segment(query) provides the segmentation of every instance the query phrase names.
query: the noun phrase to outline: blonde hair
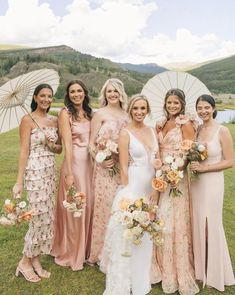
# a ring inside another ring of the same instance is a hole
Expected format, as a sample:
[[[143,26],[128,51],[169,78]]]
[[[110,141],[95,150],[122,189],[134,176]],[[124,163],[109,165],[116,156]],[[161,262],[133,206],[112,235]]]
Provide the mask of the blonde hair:
[[[132,117],[131,114],[132,109],[134,104],[135,104],[136,101],[142,100],[146,101],[147,105],[147,108],[148,116],[151,112],[150,105],[148,100],[146,96],[142,94],[136,94],[132,96],[128,104],[127,109],[127,113],[128,113],[130,117]]]
[[[124,89],[124,85],[123,85],[122,81],[116,78],[109,78],[104,84],[101,90],[99,99],[101,107],[103,107],[107,105],[108,103],[106,96],[106,89],[108,85],[112,85],[118,92],[120,96],[119,101],[120,99],[120,105],[122,109],[126,109],[127,99],[128,98],[126,93]]]

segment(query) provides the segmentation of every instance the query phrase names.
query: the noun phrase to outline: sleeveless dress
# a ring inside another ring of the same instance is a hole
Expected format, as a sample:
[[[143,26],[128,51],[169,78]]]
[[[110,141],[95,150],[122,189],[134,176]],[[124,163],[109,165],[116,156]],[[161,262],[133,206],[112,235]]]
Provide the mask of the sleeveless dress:
[[[151,164],[151,159],[153,159],[158,149],[157,140],[153,131],[154,145],[150,155],[144,146],[130,131],[126,130],[128,132],[130,140],[129,143],[129,153],[131,160],[128,169],[128,185],[118,191],[115,197],[112,208],[112,213],[108,226],[106,234],[104,247],[100,264],[101,271],[106,272],[106,287],[104,295],[130,295],[131,290],[133,295],[143,295],[148,293],[151,289],[151,268],[153,248],[153,243],[150,237],[146,232],[142,238],[142,243],[138,245],[131,244],[131,257],[126,257],[122,256],[124,248],[123,246],[124,242],[122,237],[124,228],[117,220],[117,218],[119,211],[119,204],[122,198],[127,198],[132,200],[133,202],[142,196],[148,197],[152,191],[151,182],[155,174],[155,170]]]
[[[94,209],[92,230],[91,249],[91,253],[89,259],[89,263],[94,263],[99,262],[103,246],[104,241],[104,237],[110,216],[113,201],[117,188],[120,184],[120,175],[119,173],[115,175],[111,176],[107,169],[95,164],[94,171],[93,181],[94,195]],[[99,131],[96,139],[96,143],[109,139],[117,143],[118,141],[120,131],[127,125],[127,119],[120,119],[118,120],[109,120],[104,122],[101,127]],[[116,165],[118,165],[118,155],[115,160],[116,160]]]
[[[199,289],[195,281],[193,262],[192,239],[191,217],[191,213],[188,182],[187,174],[184,170],[184,178],[180,181],[179,189],[183,194],[177,197],[169,196],[170,187],[164,192],[160,194],[159,206],[161,218],[164,220],[165,226],[163,237],[164,239],[164,244],[160,247],[157,248],[157,258],[162,274],[162,288],[165,293],[173,293],[177,291],[181,294],[186,295],[192,295],[198,293]],[[164,162],[165,157],[169,155],[178,157],[181,152],[181,143],[183,139],[182,135],[181,126],[189,121],[178,117],[176,119],[176,127],[172,129],[164,136],[161,130],[158,135],[160,146],[160,152],[162,161]],[[162,122],[163,127],[165,122]]]
[[[193,218],[193,236],[194,254],[195,274],[197,279],[203,281],[203,285],[207,284],[221,291],[224,291],[224,285],[231,285],[235,284],[235,281],[230,258],[225,236],[223,226],[222,219],[224,188],[224,175],[223,171],[214,172],[200,173],[198,178],[192,182],[191,187],[192,200]],[[212,164],[220,162],[223,158],[221,145],[219,137],[219,133],[221,126],[219,126],[211,140],[207,142],[208,153],[208,157],[203,164]],[[207,253],[207,262],[206,259],[206,226],[208,230]],[[206,268],[207,264],[207,273],[205,272]]]
[[[62,266],[68,266],[74,271],[83,269],[83,265],[89,254],[90,248],[92,213],[93,207],[92,188],[91,184],[92,178],[92,162],[88,150],[88,146],[90,130],[90,121],[81,122],[75,121],[70,120],[72,136],[72,170],[74,177],[74,184],[77,189],[86,194],[86,207],[81,217],[74,217],[72,213],[66,210],[63,205],[63,201],[66,197],[65,179],[65,175],[67,175],[67,167],[65,159],[62,165],[60,175],[60,179],[57,203],[55,223],[55,238],[53,244],[52,254],[55,258],[55,263]]]
[[[35,215],[33,217],[29,222],[29,228],[27,234],[26,232],[23,254],[29,258],[32,258],[42,254],[50,254],[52,246],[53,234],[54,208],[55,202],[56,184],[55,171],[56,167],[55,158],[55,154],[48,149],[50,148],[46,145],[45,134],[51,135],[56,142],[58,138],[56,127],[45,127],[41,129],[35,128],[31,131],[30,146],[30,150],[24,176],[25,188],[27,192],[27,198],[29,202],[29,209],[33,210]]]

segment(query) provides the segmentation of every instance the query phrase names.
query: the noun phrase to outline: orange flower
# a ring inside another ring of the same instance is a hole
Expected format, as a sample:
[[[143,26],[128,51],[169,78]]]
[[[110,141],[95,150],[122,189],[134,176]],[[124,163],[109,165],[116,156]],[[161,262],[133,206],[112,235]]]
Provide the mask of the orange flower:
[[[16,210],[15,204],[11,203],[10,204],[6,204],[4,205],[4,209],[9,213],[14,213]]]
[[[188,140],[186,139],[182,141],[181,145],[181,149],[184,151],[188,151],[192,148],[193,142],[192,140]]]
[[[160,192],[164,192],[165,191],[167,187],[167,183],[160,177],[156,178],[158,177],[152,179],[152,185],[153,189],[154,189]]]
[[[33,211],[30,211],[22,213],[19,217],[19,222],[23,221],[27,221],[31,220],[33,215]]]
[[[180,179],[178,171],[172,170],[170,171],[166,174],[166,176],[167,178],[173,186],[176,186],[178,183]]]

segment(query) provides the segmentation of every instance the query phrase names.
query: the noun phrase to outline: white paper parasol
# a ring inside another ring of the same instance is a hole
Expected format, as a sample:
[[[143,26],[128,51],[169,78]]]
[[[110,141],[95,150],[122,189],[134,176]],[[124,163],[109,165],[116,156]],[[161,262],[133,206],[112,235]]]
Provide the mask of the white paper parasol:
[[[40,70],[36,70],[22,75],[10,80],[0,87],[0,133],[6,132],[18,126],[22,117],[27,113],[32,112],[30,107],[34,90],[40,84],[47,83],[53,88],[54,95],[59,85],[59,75],[55,70],[51,69],[42,69]]]
[[[185,72],[167,71],[160,74],[156,75],[147,82],[143,88],[141,93],[145,95],[148,99],[150,104],[151,110],[151,114],[146,120],[146,124],[151,126],[155,126],[156,122],[166,117],[163,110],[165,94],[168,90],[172,88],[178,88],[184,91],[186,99],[186,114],[196,114],[195,103],[198,97],[203,94],[211,94],[207,87],[197,78],[192,75]]]

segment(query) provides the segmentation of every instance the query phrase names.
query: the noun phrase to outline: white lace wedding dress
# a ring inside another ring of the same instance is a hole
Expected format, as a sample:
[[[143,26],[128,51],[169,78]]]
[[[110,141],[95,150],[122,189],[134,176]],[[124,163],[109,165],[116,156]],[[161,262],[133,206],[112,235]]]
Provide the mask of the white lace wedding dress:
[[[142,196],[148,197],[152,190],[151,186],[151,182],[155,172],[151,162],[154,158],[158,149],[156,137],[152,129],[151,128],[153,135],[153,146],[152,151],[147,152],[146,148],[130,131],[126,130],[128,133],[130,138],[129,147],[129,153],[132,160],[128,169],[128,185],[117,192],[112,207],[112,213],[106,233],[105,241],[100,264],[100,268],[106,275],[106,288],[103,294],[108,295],[130,295],[132,291],[132,295],[144,295],[151,291],[151,285],[150,278],[153,243],[150,238],[149,234],[145,233],[142,239],[142,243],[139,245],[130,244],[131,250],[131,257],[124,257],[123,255],[125,241],[123,235],[124,226],[120,224],[117,219],[119,211],[119,206],[121,198],[127,198],[134,201]]]

